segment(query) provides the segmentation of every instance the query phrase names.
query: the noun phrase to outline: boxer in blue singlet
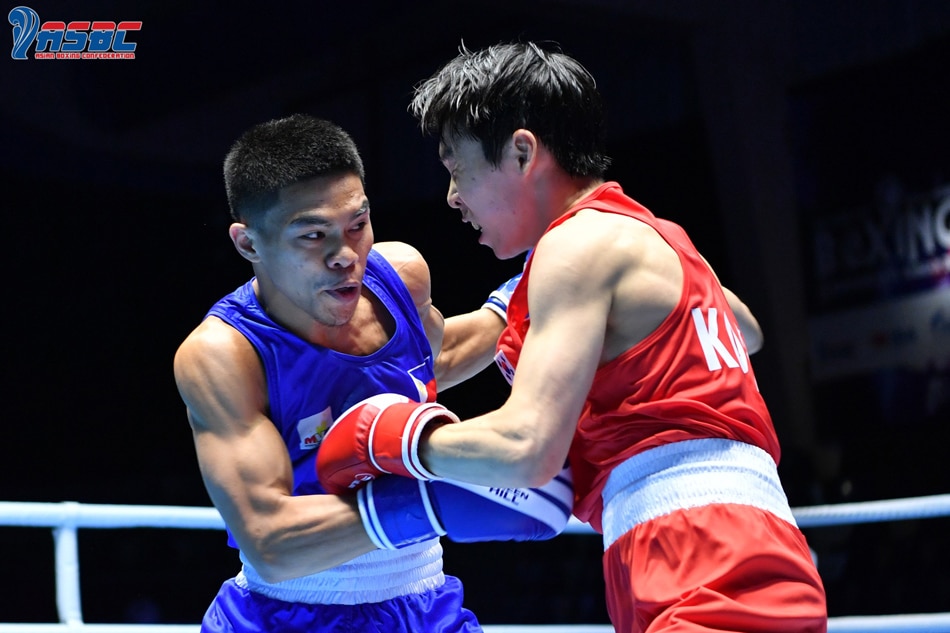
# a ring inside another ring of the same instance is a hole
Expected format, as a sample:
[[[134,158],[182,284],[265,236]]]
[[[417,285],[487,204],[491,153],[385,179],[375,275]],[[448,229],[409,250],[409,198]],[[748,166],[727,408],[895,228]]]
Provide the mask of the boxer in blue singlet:
[[[424,482],[397,476],[383,476],[350,495],[327,495],[316,480],[315,457],[333,421],[354,404],[383,392],[431,404],[432,413],[444,411],[435,401],[437,391],[472,376],[491,363],[511,283],[476,311],[446,319],[431,305],[428,268],[418,251],[400,242],[374,243],[361,159],[350,136],[330,122],[298,115],[255,126],[236,141],[225,161],[225,181],[233,220],[229,233],[237,251],[253,265],[254,278],[217,302],[179,348],[174,363],[176,382],[187,408],[203,482],[228,528],[228,543],[239,550],[242,570],[224,583],[204,616],[201,632],[440,632],[481,630],[475,616],[464,607],[461,582],[443,574],[440,535],[461,541],[544,539],[558,534],[568,520],[572,495],[568,474],[539,489],[523,489],[517,496],[445,481]]]

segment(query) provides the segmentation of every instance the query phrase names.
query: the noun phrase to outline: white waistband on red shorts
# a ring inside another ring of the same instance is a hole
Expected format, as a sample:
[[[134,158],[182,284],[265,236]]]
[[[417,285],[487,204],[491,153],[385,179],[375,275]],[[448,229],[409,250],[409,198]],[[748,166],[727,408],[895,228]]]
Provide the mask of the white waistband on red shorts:
[[[603,537],[605,550],[618,538],[637,525],[678,510],[717,504],[735,504],[752,506],[768,511],[792,524],[796,524],[780,481],[775,462],[765,450],[749,444],[725,439],[710,438],[682,441],[657,447],[631,457],[613,469],[604,488]]]
[[[358,557],[346,563],[322,572],[276,583],[269,583],[260,576],[242,555],[243,568],[235,579],[237,584],[254,592],[282,601],[312,604],[354,604],[379,602],[404,595],[415,594],[441,587],[444,583],[442,546],[437,538],[395,550],[377,550]]]

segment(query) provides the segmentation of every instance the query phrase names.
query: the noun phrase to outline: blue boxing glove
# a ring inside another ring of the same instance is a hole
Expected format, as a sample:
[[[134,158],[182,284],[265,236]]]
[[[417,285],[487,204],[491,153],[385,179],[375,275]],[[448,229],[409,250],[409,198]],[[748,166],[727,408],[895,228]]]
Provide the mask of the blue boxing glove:
[[[482,307],[490,309],[507,322],[507,309],[512,295],[516,287],[520,281],[523,273],[519,273],[490,293]]]
[[[358,505],[364,527],[374,544],[381,549],[395,549],[443,535],[458,542],[547,540],[562,533],[572,513],[573,491],[570,469],[566,467],[558,476],[541,488],[504,488],[480,486],[447,480],[425,481],[392,475],[376,478],[357,491]]]

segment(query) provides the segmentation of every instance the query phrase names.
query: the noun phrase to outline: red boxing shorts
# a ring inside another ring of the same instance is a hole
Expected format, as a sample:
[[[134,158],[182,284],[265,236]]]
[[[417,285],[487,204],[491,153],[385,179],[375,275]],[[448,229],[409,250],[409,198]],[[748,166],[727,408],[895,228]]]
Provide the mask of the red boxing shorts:
[[[825,633],[828,625],[824,589],[803,536],[795,526],[766,511],[744,505],[711,505],[677,512],[641,524],[619,537],[603,555],[608,611],[617,633],[731,631],[788,633],[795,632]]]
[[[793,632],[826,633],[827,612],[824,588],[803,534],[797,529],[772,458],[760,448],[731,440],[707,439],[681,442],[652,449],[627,460],[611,473],[604,491],[604,567],[608,611],[617,633],[728,631],[789,633]]]

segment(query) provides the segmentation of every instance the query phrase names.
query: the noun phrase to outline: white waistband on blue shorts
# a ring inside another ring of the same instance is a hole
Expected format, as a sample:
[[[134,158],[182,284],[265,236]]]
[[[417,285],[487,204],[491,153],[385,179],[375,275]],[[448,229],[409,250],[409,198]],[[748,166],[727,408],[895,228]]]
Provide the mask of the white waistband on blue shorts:
[[[404,595],[417,594],[440,587],[445,583],[441,542],[436,538],[396,550],[375,550],[346,563],[322,572],[276,583],[269,583],[260,576],[242,555],[243,569],[235,578],[237,584],[254,592],[282,601],[312,604],[355,604],[380,602]]]
[[[775,462],[765,450],[749,444],[731,440],[712,438],[682,441],[657,447],[631,457],[613,469],[601,494],[604,502],[603,523],[603,537],[605,550],[618,538],[635,526],[655,518],[680,510],[716,504],[735,504],[752,506],[768,511],[792,524],[796,524],[780,481]]]

